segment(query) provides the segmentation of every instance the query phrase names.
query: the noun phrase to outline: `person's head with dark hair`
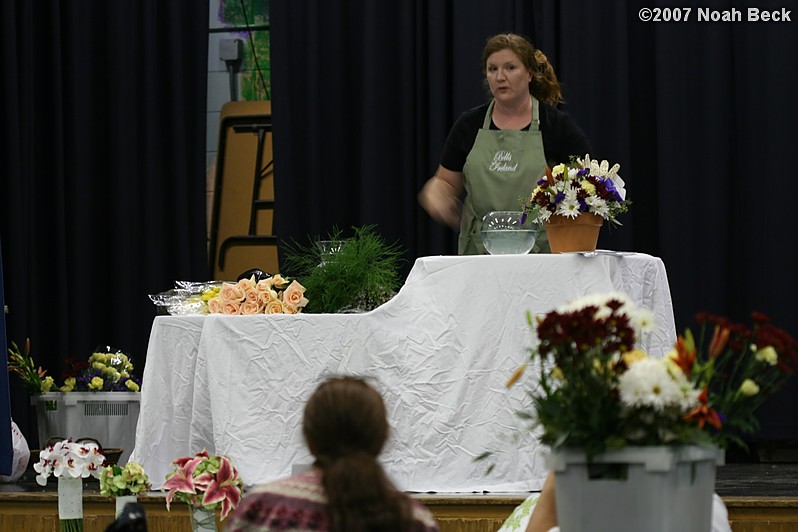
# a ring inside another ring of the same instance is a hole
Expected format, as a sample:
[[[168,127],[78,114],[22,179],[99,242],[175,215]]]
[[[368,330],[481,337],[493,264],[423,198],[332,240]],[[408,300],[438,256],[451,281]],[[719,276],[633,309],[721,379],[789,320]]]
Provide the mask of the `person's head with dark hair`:
[[[227,524],[226,530],[233,532],[251,532],[257,530],[316,530],[322,532],[438,532],[437,523],[428,509],[392,485],[377,459],[390,433],[385,405],[380,394],[363,379],[354,377],[335,377],[326,380],[315,389],[304,408],[303,435],[315,462],[311,468],[255,488],[244,497]]]
[[[554,105],[563,101],[560,85],[554,70],[545,54],[534,46],[529,40],[520,35],[509,33],[494,35],[488,39],[483,50],[482,59],[482,66],[488,86],[489,60],[492,55],[503,50],[509,50],[514,53],[529,73],[531,78],[529,82],[529,92],[537,99],[547,104]]]
[[[390,531],[405,531],[410,529],[411,510],[407,501],[390,483],[377,459],[389,434],[385,405],[379,393],[363,380],[355,377],[336,377],[326,381],[319,386],[306,404],[303,423],[303,433],[309,448],[316,460],[315,465],[323,471],[323,484],[332,516],[332,530],[351,532],[373,530]]]

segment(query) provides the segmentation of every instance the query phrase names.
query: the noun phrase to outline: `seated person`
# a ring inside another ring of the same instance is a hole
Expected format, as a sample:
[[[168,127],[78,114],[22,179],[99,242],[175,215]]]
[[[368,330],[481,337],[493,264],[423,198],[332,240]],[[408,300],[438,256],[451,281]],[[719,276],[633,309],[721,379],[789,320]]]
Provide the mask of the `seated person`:
[[[554,475],[549,473],[541,492],[533,494],[517,507],[498,532],[558,532],[554,480]],[[711,532],[731,532],[727,510],[723,502],[717,494],[713,494],[713,499]]]
[[[389,433],[385,406],[380,394],[361,379],[350,377],[331,378],[319,386],[306,404],[303,421],[303,435],[315,462],[310,470],[255,488],[245,496],[229,519],[226,531],[320,531],[353,532],[368,531],[433,532],[439,529],[428,509],[393,486],[377,460]]]

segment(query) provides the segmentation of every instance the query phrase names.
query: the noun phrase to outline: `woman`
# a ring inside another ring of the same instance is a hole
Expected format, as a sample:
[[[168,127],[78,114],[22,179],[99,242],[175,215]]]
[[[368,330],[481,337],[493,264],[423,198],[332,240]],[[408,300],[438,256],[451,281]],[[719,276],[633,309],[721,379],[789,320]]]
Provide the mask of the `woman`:
[[[562,101],[560,86],[553,69],[544,54],[523,37],[513,34],[500,34],[488,39],[483,52],[483,64],[486,82],[492,96],[492,101],[464,112],[450,130],[436,174],[425,184],[419,196],[420,203],[434,219],[460,229],[458,250],[460,254],[486,253],[480,238],[481,221],[484,215],[493,210],[520,210],[519,198],[527,198],[546,166],[569,161],[571,155],[582,156],[590,151],[589,141],[577,125],[564,113],[553,107]],[[462,208],[459,199],[464,188],[466,193]]]
[[[320,531],[353,532],[368,531],[433,532],[439,530],[430,512],[419,503],[399,491],[390,483],[377,459],[389,433],[385,406],[380,395],[361,379],[350,377],[332,378],[320,385],[306,404],[303,421],[303,434],[315,462],[311,470],[260,487],[247,494],[232,516],[227,531]]]

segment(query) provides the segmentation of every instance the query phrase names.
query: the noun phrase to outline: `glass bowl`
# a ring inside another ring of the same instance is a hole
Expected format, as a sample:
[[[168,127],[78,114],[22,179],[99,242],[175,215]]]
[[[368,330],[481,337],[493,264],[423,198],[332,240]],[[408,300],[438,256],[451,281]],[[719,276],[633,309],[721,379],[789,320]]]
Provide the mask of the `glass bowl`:
[[[528,218],[521,224],[522,211],[491,211],[483,217],[481,236],[483,244],[488,252],[493,255],[520,254],[525,254],[531,251],[536,241],[537,229]]]

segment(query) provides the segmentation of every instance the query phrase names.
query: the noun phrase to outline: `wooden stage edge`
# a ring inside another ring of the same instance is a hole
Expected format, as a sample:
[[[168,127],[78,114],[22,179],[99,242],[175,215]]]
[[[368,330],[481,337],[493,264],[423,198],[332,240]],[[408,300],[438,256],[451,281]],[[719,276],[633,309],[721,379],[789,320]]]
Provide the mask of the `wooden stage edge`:
[[[412,494],[430,509],[438,521],[442,532],[495,532],[516,506],[529,495],[524,493],[502,494]],[[728,508],[733,532],[784,532],[798,530],[798,497],[736,497],[722,497]],[[24,491],[19,492],[7,491],[0,492],[0,531],[31,532],[54,532],[59,530],[56,491]],[[191,531],[187,507],[184,503],[174,503],[170,512],[166,510],[164,494],[152,493],[139,498],[147,515],[149,532]],[[95,493],[84,493],[84,522],[85,532],[102,532],[113,521],[114,507],[113,500]],[[224,531],[223,520],[218,529]]]

